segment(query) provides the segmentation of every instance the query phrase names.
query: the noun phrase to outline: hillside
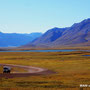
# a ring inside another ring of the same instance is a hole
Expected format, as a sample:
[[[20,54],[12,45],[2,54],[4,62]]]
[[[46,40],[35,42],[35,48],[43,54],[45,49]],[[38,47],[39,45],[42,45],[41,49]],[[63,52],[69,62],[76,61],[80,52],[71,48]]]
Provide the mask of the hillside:
[[[90,19],[86,19],[82,21],[83,22],[73,24],[71,27],[63,28],[53,28],[49,30],[40,37],[32,42],[28,43],[30,44],[25,45],[25,47],[33,47],[31,46],[36,47],[53,47],[68,46],[90,46]]]

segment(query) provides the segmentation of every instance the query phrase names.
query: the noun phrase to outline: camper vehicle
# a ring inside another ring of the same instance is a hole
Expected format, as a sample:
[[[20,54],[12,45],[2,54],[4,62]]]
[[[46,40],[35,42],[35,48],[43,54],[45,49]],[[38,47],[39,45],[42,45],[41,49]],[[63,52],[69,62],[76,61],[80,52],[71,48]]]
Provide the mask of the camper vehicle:
[[[7,66],[4,66],[3,69],[3,73],[10,73],[11,72],[11,68]]]

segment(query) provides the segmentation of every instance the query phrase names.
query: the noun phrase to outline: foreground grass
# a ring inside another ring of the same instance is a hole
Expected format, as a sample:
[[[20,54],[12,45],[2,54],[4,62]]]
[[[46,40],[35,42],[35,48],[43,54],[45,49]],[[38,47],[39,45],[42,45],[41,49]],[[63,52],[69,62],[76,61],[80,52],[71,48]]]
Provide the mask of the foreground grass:
[[[79,88],[80,86],[80,84],[86,84],[90,85],[90,57],[82,56],[85,55],[90,55],[90,53],[88,52],[82,52],[79,51],[75,52],[37,52],[39,53],[33,52],[0,52],[0,63],[5,64],[13,64],[24,65],[40,67],[49,69],[50,70],[57,72],[57,73],[52,75],[36,76],[25,77],[13,78],[0,78],[0,87],[3,88],[5,87],[10,88],[14,88],[12,87],[18,88],[22,88],[22,87],[26,89],[31,88],[40,88],[36,90],[38,90],[46,88],[46,89],[53,88],[52,90],[57,88],[57,89],[61,88],[61,90],[64,88]],[[1,69],[0,69],[1,71],[3,70]],[[24,70],[19,70],[22,71]]]

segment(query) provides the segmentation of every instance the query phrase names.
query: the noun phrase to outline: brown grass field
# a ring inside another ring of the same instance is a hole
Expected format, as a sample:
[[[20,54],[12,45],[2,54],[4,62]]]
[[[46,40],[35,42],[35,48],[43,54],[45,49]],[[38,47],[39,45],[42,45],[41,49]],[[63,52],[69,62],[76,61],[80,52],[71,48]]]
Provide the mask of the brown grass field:
[[[84,56],[82,55],[90,55],[90,52],[75,51],[73,52],[0,52],[0,64],[7,64],[24,65],[38,67],[45,68],[53,71],[57,73],[49,75],[32,76],[26,77],[7,78],[0,78],[0,90],[86,90],[90,90],[89,86],[87,89],[85,88],[80,88],[80,84],[85,84],[90,85],[90,57]],[[17,71],[22,72],[26,72],[26,71],[20,68],[13,68],[12,71],[13,72]],[[2,69],[3,69],[0,65],[0,73],[2,73]]]
[[[61,49],[59,50],[63,49],[61,50],[65,49],[69,49],[70,51],[70,49],[79,50],[90,50],[90,46],[84,45],[86,46],[78,45],[80,46],[76,45],[78,46],[74,45],[76,46],[64,46],[54,47],[50,48],[52,47],[45,48],[41,47],[36,48],[38,47],[21,47],[7,48],[0,48],[1,52],[2,51],[15,50],[13,51],[18,50],[23,50],[21,51],[26,50],[54,50]]]

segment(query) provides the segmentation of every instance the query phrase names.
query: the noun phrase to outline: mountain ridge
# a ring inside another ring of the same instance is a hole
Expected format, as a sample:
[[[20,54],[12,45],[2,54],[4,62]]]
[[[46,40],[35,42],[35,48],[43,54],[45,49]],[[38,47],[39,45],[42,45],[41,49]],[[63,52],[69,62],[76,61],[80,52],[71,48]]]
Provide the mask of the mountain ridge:
[[[85,45],[88,46],[90,45],[89,41],[90,43],[90,18],[89,18],[87,19],[86,19],[78,23],[73,24],[71,27],[62,28],[58,28],[56,27],[49,30],[40,37],[32,42],[31,42],[24,46],[27,47],[31,46],[30,47],[32,46],[37,47],[44,47],[44,46],[48,47],[52,47],[67,46],[73,46],[82,44],[82,46],[86,44],[84,43],[88,43]]]
[[[16,33],[4,33],[0,32],[0,47],[16,47],[27,44],[28,43],[42,35],[42,33],[32,33],[28,34]]]

